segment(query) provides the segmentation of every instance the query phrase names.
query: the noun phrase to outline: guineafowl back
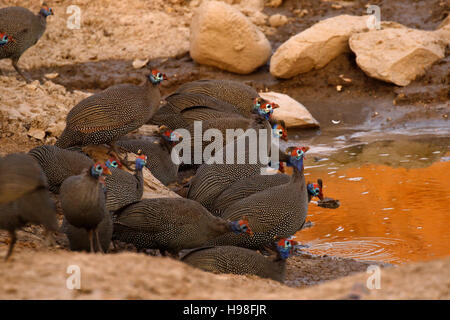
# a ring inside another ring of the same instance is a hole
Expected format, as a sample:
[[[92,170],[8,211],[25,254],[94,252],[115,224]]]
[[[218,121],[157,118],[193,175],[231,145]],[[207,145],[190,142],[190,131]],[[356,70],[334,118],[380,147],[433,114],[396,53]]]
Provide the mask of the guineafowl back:
[[[182,261],[196,268],[215,273],[229,273],[242,275],[247,274],[257,275],[263,278],[269,278],[280,282],[284,282],[286,261],[282,260],[274,261],[273,257],[265,257],[255,251],[244,248],[231,246],[219,246],[217,247],[206,247],[195,249],[182,257]]]
[[[49,145],[43,145],[30,150],[28,154],[38,161],[48,180],[50,192],[59,193],[60,186],[67,177],[81,174],[84,169],[93,165],[94,163],[90,158],[80,152],[72,151]]]
[[[256,193],[272,187],[288,183],[290,180],[290,176],[283,174],[275,174],[273,175],[256,175],[236,181],[221,193],[214,201],[212,207],[212,213],[219,216],[230,206],[236,202],[249,196]]]
[[[106,193],[106,207],[108,211],[114,212],[130,204],[141,200],[143,193],[143,176],[142,171],[134,174],[134,175],[119,168],[111,168],[110,170],[112,174],[105,177]]]
[[[197,93],[207,95],[217,99],[225,101],[232,105],[243,115],[247,117],[252,113],[254,99],[258,97],[258,93],[251,87],[237,81],[229,80],[198,80],[192,82],[186,83],[179,87],[176,92],[179,93]]]
[[[182,198],[159,198],[155,199],[144,199],[137,203],[131,205],[116,214],[114,220],[114,233],[113,238],[122,241],[134,244],[138,248],[158,249],[176,252],[182,249],[194,248],[200,246],[206,241],[229,230],[228,223],[211,215],[207,210],[198,203],[194,201]]]
[[[98,144],[109,143],[138,128],[147,122],[153,115],[159,107],[160,93],[158,87],[147,82],[144,86],[139,86],[128,84],[123,84],[114,86],[87,98],[78,103],[68,114],[66,120],[66,128],[57,142],[56,145],[62,148],[67,148],[76,145]]]

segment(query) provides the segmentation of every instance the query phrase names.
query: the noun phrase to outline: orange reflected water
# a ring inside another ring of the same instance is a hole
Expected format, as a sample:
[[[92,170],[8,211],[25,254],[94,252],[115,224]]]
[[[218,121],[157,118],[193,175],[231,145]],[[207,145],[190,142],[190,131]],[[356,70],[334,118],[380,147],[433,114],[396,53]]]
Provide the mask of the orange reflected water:
[[[324,179],[324,195],[340,200],[341,206],[334,210],[321,208],[310,203],[307,220],[311,220],[315,225],[296,234],[297,240],[310,245],[309,252],[319,254],[325,254],[371,260],[379,260],[392,263],[428,260],[443,256],[450,255],[450,162],[437,162],[428,167],[409,169],[370,164],[357,168],[338,170],[332,175],[320,168],[306,169],[307,180],[314,181],[318,178]]]

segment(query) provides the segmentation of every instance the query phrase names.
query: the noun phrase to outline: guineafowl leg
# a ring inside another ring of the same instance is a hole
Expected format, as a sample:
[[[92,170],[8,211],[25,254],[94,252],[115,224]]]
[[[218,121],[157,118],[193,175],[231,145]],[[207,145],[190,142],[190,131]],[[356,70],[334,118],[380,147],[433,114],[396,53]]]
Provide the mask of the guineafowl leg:
[[[94,232],[93,230],[89,230],[88,232],[89,236],[90,246],[90,252],[93,253],[94,253],[94,243],[93,238]]]
[[[17,63],[18,63],[18,59],[13,59],[12,62],[12,64],[14,68],[20,76],[24,78],[27,83],[30,83],[31,81],[31,79],[25,75],[22,71],[18,66]]]
[[[101,245],[98,232],[98,227],[97,229],[96,227],[95,232],[96,241],[99,252],[103,254],[104,252],[104,251]]]
[[[9,231],[10,239],[10,243],[9,248],[7,254],[5,258],[5,261],[7,261],[11,255],[13,250],[13,248],[17,240],[16,232],[14,231]]]

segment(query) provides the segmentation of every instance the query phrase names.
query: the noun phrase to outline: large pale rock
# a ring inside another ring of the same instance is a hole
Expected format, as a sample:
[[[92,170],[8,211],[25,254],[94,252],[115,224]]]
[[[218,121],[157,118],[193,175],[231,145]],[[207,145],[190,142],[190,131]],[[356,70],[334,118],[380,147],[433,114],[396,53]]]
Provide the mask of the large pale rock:
[[[292,37],[280,46],[271,58],[270,67],[271,74],[280,78],[290,78],[298,74],[307,72],[313,69],[318,69],[323,67],[336,57],[342,53],[349,50],[348,45],[348,40],[351,34],[368,29],[367,24],[368,16],[361,16],[342,15],[324,20],[318,23],[298,34]]]
[[[271,47],[269,42],[265,36],[251,21],[235,8],[223,2],[211,1],[203,3],[197,10],[191,25],[190,48],[190,52],[191,56],[196,62],[217,67],[229,71],[242,74],[246,74],[250,73],[260,66],[266,63],[270,56],[271,52]]]
[[[289,128],[312,127],[319,127],[319,123],[302,104],[285,94],[274,92],[262,92],[258,94],[266,100],[274,102],[279,105],[279,108],[275,109],[273,114],[273,118],[277,120],[284,120],[287,127]]]
[[[424,74],[427,68],[440,59],[444,58],[446,42],[442,38],[442,31],[425,31],[409,28],[396,24],[390,26],[386,26],[380,30],[375,29],[368,32],[351,35],[349,42],[351,50],[356,53],[356,61],[359,66],[368,76],[392,83],[404,87],[419,76]]]

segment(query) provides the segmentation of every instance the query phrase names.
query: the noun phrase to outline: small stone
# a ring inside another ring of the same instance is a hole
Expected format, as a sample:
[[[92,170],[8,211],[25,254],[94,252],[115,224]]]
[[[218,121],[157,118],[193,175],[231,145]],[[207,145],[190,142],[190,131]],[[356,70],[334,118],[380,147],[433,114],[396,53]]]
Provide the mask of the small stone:
[[[336,88],[337,91],[340,92],[342,91],[342,85],[337,85]]]
[[[285,25],[288,21],[287,17],[283,15],[279,14],[274,14],[276,15],[272,15],[269,19],[269,24],[273,27],[279,27]]]
[[[59,76],[59,73],[47,73],[49,74],[45,74],[45,78],[50,79],[54,79]]]
[[[147,59],[142,59],[144,60],[139,59],[135,59],[132,64],[133,68],[136,69],[140,69],[146,66],[149,61],[148,57]]]

